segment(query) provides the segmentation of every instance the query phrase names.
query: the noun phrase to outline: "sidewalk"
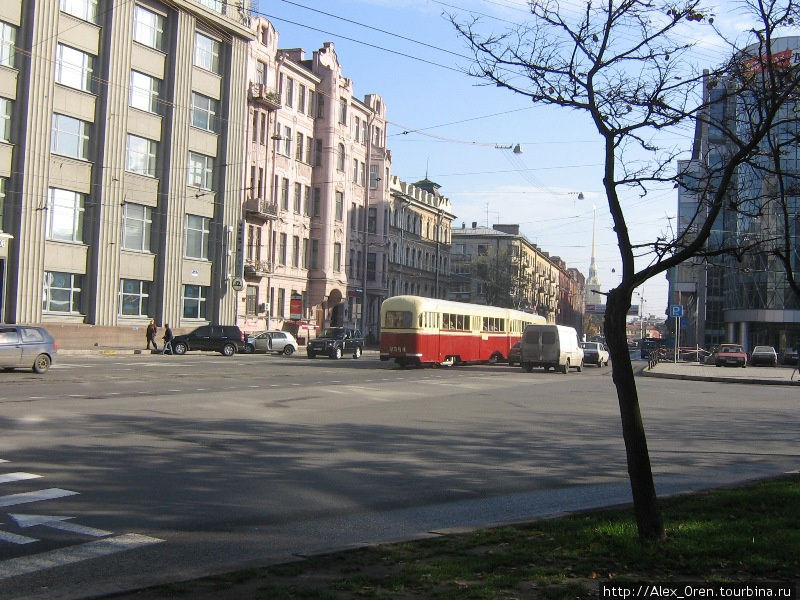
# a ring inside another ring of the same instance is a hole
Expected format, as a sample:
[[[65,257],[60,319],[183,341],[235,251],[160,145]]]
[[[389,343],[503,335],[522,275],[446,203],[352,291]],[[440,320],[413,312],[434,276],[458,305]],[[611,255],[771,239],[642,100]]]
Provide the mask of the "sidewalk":
[[[800,378],[794,366],[734,368],[736,367],[717,367],[713,365],[704,365],[696,363],[680,362],[676,363],[665,361],[657,364],[652,370],[645,367],[641,372],[641,376],[671,379],[678,379],[730,383],[770,385],[800,385]]]

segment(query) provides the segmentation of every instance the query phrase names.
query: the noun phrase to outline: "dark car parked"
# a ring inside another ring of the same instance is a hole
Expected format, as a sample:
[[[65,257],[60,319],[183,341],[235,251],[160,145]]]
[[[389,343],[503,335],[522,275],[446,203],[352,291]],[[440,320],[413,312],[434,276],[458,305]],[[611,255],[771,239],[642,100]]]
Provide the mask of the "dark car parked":
[[[47,371],[53,362],[57,351],[57,345],[51,335],[44,328],[31,326],[13,325],[0,325],[0,368],[6,369],[21,368],[29,368],[37,373],[43,373]]]
[[[325,329],[320,336],[308,342],[307,347],[307,357],[314,358],[319,354],[323,354],[335,359],[339,359],[345,354],[352,354],[353,358],[359,358],[363,351],[364,340],[359,330],[342,327],[335,327]]]
[[[205,325],[198,328],[187,334],[175,336],[172,343],[173,352],[178,355],[182,355],[191,350],[205,350],[216,351],[226,356],[231,356],[237,352],[242,352],[245,348],[245,336],[238,326],[227,326]]]
[[[778,362],[777,354],[775,350],[772,346],[755,346],[750,356],[750,364],[754,366],[759,365],[764,365],[773,367],[777,366]]]
[[[521,341],[518,341],[512,345],[509,351],[508,358],[508,365],[512,366],[516,365],[520,363],[520,355]]]

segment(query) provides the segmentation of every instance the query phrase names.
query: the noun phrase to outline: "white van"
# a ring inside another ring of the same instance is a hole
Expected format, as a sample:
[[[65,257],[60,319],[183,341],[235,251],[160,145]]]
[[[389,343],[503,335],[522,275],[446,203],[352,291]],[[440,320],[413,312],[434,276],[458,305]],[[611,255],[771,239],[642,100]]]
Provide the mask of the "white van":
[[[520,351],[520,364],[523,370],[530,372],[534,366],[542,366],[546,371],[551,368],[560,370],[566,374],[571,367],[576,368],[578,372],[582,371],[584,354],[578,339],[577,331],[571,327],[548,324],[531,324],[526,326],[523,333]]]

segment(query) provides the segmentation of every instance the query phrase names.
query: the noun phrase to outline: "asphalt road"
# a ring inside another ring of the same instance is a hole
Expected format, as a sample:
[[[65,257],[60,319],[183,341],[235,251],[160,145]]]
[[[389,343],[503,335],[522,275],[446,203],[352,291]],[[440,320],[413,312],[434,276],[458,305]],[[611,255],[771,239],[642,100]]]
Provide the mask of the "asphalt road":
[[[561,375],[497,366],[399,370],[370,356],[337,361],[296,357],[194,355],[176,357],[152,355],[63,357],[45,377],[22,372],[0,373],[0,598],[79,598],[338,548],[630,501],[616,395],[608,368]],[[657,486],[661,494],[725,484],[798,469],[797,391],[793,388],[639,379],[638,384]]]

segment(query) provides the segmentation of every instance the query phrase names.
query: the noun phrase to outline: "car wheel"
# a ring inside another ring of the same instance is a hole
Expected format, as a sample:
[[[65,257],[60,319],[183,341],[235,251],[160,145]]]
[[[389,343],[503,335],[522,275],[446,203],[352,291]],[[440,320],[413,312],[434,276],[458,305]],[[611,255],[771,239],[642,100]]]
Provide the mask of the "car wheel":
[[[284,348],[282,353],[286,356],[291,356],[294,352],[295,350],[293,346],[289,344],[287,344]]]
[[[307,352],[307,357],[311,359],[315,359],[316,357],[316,353],[312,352]]]
[[[179,342],[174,345],[173,350],[176,355],[184,355],[187,351],[187,345],[184,343]]]
[[[41,374],[46,372],[49,368],[51,364],[51,360],[49,356],[45,354],[41,354],[36,357],[32,369],[36,373]]]
[[[360,358],[362,351],[361,347],[356,347],[353,354],[353,358],[356,359]]]
[[[513,361],[509,360],[508,363],[508,365],[512,367],[515,366],[516,363]]]
[[[584,364],[582,359],[581,361],[577,367],[577,372],[582,372]]]
[[[521,366],[524,371],[528,373],[532,372],[532,364],[530,363],[521,363]]]
[[[251,343],[250,345],[249,343],[245,345],[243,353],[247,354],[252,354],[255,352],[255,348]]]
[[[341,359],[342,355],[342,349],[338,347],[333,351],[331,358],[338,359],[336,360]]]
[[[225,356],[232,356],[236,353],[236,349],[234,345],[232,344],[226,344],[222,347],[221,352],[221,354]]]

